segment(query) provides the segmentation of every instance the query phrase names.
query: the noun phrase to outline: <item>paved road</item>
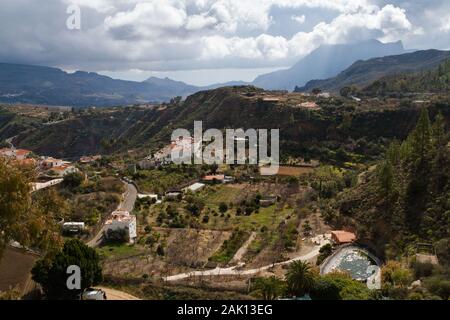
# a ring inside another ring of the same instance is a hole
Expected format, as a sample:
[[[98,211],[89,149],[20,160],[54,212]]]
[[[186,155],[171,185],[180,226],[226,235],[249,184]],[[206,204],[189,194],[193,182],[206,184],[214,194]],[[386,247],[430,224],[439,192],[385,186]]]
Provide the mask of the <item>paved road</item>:
[[[117,210],[125,210],[131,213],[133,211],[135,202],[137,197],[137,190],[135,186],[129,183],[124,183],[126,187],[126,190],[124,194],[124,198],[121,202],[117,208]],[[96,247],[100,245],[102,241],[103,237],[104,224],[102,227],[96,235],[86,244],[91,247]]]
[[[209,276],[230,275],[249,275],[256,274],[269,269],[276,266],[286,265],[298,260],[306,261],[312,259],[320,254],[319,251],[322,246],[331,242],[327,239],[321,239],[319,244],[314,247],[313,250],[306,254],[289,260],[277,263],[264,266],[259,268],[244,270],[235,270],[239,267],[245,266],[243,262],[235,266],[228,268],[216,268],[211,270],[197,271],[188,272],[162,278],[166,281],[175,281],[184,279],[192,276],[199,277]]]
[[[126,190],[124,195],[124,199],[120,204],[118,208],[118,209],[123,210],[125,210],[131,213],[133,211],[135,203],[137,196],[137,191],[136,187],[132,184],[128,183],[126,183]]]
[[[32,187],[32,193],[49,187],[59,184],[63,182],[63,179],[54,179],[44,183],[35,182],[37,183],[31,183]]]

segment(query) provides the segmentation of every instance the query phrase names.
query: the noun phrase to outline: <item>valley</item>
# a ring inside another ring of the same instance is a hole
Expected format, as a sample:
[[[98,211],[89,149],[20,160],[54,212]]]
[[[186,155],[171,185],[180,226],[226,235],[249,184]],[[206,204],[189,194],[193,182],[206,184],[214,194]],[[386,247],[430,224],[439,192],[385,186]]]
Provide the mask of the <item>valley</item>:
[[[393,97],[363,98],[359,101],[350,97],[268,91],[249,86],[221,88],[197,93],[184,100],[157,105],[114,108],[69,110],[26,106],[19,108],[4,105],[0,110],[0,133],[6,147],[10,141],[17,147],[30,149],[37,162],[42,154],[74,162],[82,177],[67,175],[62,183],[36,193],[36,199],[47,198],[58,205],[48,212],[65,220],[84,224],[83,232],[63,233],[65,239],[79,239],[94,248],[100,260],[104,279],[101,284],[143,299],[202,299],[206,298],[237,299],[261,298],[257,286],[272,277],[283,279],[295,263],[309,263],[318,281],[344,281],[346,289],[339,294],[340,299],[375,299],[381,295],[403,300],[416,293],[425,298],[433,296],[432,277],[445,277],[448,259],[444,249],[449,237],[441,213],[449,209],[442,201],[448,194],[448,138],[446,129],[450,120],[447,96],[441,93],[435,95],[425,104]],[[177,128],[192,129],[194,120],[202,120],[207,128],[280,128],[281,168],[276,176],[261,175],[263,168],[257,165],[179,165],[158,162],[155,155],[170,142],[170,132]],[[318,267],[343,244],[334,238],[335,230],[345,230],[357,236],[356,244],[366,248],[380,260],[384,270],[397,260],[396,270],[413,274],[418,266],[414,259],[416,246],[423,242],[433,244],[443,270],[433,266],[433,275],[427,274],[420,290],[394,284],[383,276],[383,286],[369,287],[335,271],[319,276]],[[409,193],[414,177],[422,169],[438,183],[422,199]],[[130,216],[135,220],[136,235],[107,232],[110,221],[129,221]],[[410,166],[416,156],[428,161],[426,166]],[[429,140],[418,140],[423,130],[428,130]],[[426,154],[406,150],[421,150],[418,144],[425,145]],[[122,217],[120,209],[131,215]],[[432,159],[440,162],[438,169]]]

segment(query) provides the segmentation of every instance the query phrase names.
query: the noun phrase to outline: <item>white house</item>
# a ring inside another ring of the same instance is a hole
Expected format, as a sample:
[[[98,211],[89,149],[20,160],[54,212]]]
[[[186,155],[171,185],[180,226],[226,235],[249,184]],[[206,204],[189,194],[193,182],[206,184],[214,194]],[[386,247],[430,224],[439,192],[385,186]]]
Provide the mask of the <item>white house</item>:
[[[41,168],[45,170],[46,170],[50,169],[54,167],[58,167],[63,165],[64,161],[60,159],[56,159],[52,157],[42,157],[42,161],[40,163]]]
[[[168,145],[156,152],[153,157],[155,162],[158,164],[167,164],[172,163],[172,155],[176,156],[177,158],[181,158],[187,154],[200,150],[201,146],[201,141],[196,142],[192,137],[188,138],[184,137],[181,137],[175,140],[174,140]]]
[[[49,171],[60,177],[63,177],[68,174],[78,172],[78,169],[75,167],[71,165],[67,164],[62,164],[64,165],[57,166],[53,166]]]
[[[137,224],[135,215],[130,215],[129,211],[121,210],[117,210],[112,213],[111,219],[107,220],[105,224],[104,232],[105,238],[107,238],[109,230],[115,231],[120,230],[125,230],[129,239],[131,243],[135,243],[134,242],[137,236]]]

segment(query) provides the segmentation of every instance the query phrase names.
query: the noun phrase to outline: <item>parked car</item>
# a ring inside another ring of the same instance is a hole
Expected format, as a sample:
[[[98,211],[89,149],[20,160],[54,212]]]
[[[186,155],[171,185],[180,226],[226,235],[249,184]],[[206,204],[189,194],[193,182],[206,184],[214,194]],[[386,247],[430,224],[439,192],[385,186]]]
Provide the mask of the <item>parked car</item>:
[[[106,294],[103,290],[99,289],[97,289],[89,288],[84,291],[81,297],[81,300],[107,300]]]

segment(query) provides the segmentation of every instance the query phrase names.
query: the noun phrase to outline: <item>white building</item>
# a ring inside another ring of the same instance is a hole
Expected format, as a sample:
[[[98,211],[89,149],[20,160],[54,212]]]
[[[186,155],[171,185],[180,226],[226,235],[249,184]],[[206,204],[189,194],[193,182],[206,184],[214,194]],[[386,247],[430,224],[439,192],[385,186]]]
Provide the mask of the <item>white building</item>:
[[[49,171],[53,173],[55,175],[59,177],[63,177],[66,175],[73,173],[78,172],[78,169],[72,165],[66,164],[64,164],[60,166],[53,166]]]
[[[174,140],[168,145],[156,152],[153,157],[155,162],[158,164],[168,164],[172,163],[172,156],[182,159],[188,155],[189,159],[184,160],[190,160],[190,154],[197,153],[201,150],[201,141],[196,142],[192,137],[189,138],[181,137],[175,140]]]
[[[106,221],[105,226],[104,232],[105,238],[107,238],[109,230],[115,231],[120,230],[125,230],[129,239],[131,243],[135,243],[134,242],[137,236],[137,230],[136,215],[130,215],[129,211],[122,210],[118,210],[113,212],[110,219]]]
[[[188,192],[186,191],[195,192],[201,190],[204,186],[205,188],[205,184],[201,183],[197,183],[199,182],[195,183],[183,189],[183,191]]]
[[[83,222],[65,222],[63,225],[63,231],[70,232],[74,232],[74,233],[83,231],[85,228],[85,223]]]

